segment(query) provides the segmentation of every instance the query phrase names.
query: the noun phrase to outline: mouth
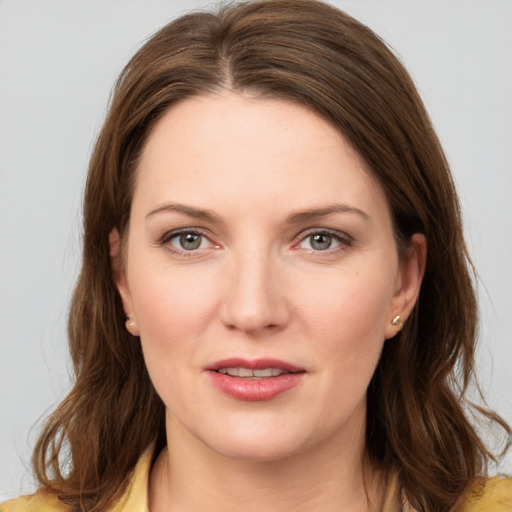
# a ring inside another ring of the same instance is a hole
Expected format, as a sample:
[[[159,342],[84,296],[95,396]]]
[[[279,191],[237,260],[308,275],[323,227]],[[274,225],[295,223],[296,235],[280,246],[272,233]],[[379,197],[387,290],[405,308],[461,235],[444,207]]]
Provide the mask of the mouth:
[[[216,371],[217,373],[234,377],[245,378],[270,378],[291,373],[289,371],[279,368],[252,369],[243,367],[230,367],[226,368],[221,368]]]
[[[214,387],[229,397],[244,401],[268,401],[299,385],[306,374],[305,370],[289,363],[272,359],[243,360],[239,359],[230,359],[216,362],[205,369]]]
[[[250,360],[238,358],[230,358],[213,363],[205,368],[207,370],[230,376],[244,378],[266,378],[277,377],[281,375],[293,373],[301,373],[306,371],[304,369],[285,361],[275,359],[265,358],[254,359]]]

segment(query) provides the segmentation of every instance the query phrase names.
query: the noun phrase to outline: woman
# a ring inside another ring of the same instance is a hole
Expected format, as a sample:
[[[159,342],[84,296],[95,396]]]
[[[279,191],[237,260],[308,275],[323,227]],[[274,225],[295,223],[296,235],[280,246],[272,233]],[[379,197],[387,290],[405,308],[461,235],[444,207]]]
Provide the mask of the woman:
[[[69,319],[69,336],[76,377],[75,387],[47,422],[33,456],[42,491],[4,505],[1,512],[24,510],[369,510],[467,511],[512,509],[512,483],[505,478],[484,479],[487,462],[494,459],[466,417],[464,393],[472,375],[476,319],[476,304],[455,191],[444,155],[417,92],[401,64],[370,30],[330,6],[307,0],[240,3],[215,14],[188,14],[160,30],[134,57],[120,76],[106,121],[92,157],[84,203],[84,256]],[[486,417],[510,431],[498,416],[484,411]]]

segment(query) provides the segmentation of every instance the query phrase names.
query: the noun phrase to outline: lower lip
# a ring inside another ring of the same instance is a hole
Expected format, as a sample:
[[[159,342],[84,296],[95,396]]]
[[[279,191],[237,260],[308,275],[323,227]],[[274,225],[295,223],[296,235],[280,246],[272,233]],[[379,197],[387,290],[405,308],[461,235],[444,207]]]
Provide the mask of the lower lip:
[[[301,382],[305,374],[304,372],[284,374],[276,377],[262,378],[246,378],[234,377],[212,371],[208,372],[212,383],[215,387],[225,394],[239,400],[250,401],[268,401],[293,388]]]

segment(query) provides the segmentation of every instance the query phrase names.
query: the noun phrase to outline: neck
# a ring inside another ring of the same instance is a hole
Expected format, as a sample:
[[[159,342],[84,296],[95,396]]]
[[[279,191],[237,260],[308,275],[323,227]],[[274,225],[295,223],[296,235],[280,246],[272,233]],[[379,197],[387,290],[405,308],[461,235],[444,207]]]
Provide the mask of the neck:
[[[381,473],[368,465],[363,468],[364,436],[359,435],[358,439],[334,440],[330,439],[310,449],[275,460],[258,461],[233,459],[215,452],[207,447],[188,432],[180,431],[179,426],[173,425],[168,431],[168,448],[164,449],[156,461],[150,478],[149,501],[151,512],[197,512],[207,510],[214,512],[227,512],[243,510],[249,512],[265,510],[273,512],[311,512],[319,510],[353,512],[381,511],[384,494],[385,480]]]

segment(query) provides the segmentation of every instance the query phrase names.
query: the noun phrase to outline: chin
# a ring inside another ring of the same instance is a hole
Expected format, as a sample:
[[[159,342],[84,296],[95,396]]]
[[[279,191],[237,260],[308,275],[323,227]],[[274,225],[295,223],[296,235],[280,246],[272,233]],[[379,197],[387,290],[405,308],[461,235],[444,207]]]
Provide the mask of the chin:
[[[232,460],[251,462],[271,462],[288,459],[305,452],[331,438],[333,433],[322,425],[311,425],[303,418],[281,418],[274,416],[270,418],[253,417],[239,417],[232,415],[228,422],[220,422],[206,431],[196,432],[197,437],[215,453]]]
[[[301,452],[307,448],[303,445],[305,443],[286,441],[281,438],[277,439],[269,439],[268,437],[259,439],[249,439],[245,436],[241,436],[240,439],[229,439],[228,442],[210,444],[210,449],[219,455],[228,459],[242,462],[255,463],[262,463],[273,462],[287,459]]]

